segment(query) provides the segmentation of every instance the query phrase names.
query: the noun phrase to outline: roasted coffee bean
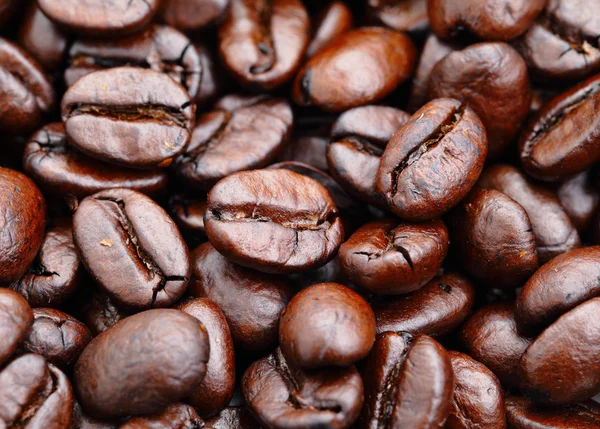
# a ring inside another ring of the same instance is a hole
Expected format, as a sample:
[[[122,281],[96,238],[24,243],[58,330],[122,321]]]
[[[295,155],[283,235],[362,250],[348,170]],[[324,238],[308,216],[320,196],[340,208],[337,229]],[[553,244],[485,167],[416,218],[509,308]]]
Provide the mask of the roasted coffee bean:
[[[540,265],[545,263],[557,255],[567,252],[580,246],[579,235],[559,201],[553,193],[531,182],[515,167],[507,165],[495,165],[485,170],[478,183],[479,187],[498,190],[514,200],[525,209],[530,220],[536,240],[536,249]]]
[[[198,109],[209,105],[216,101],[219,96],[222,95],[229,83],[223,70],[215,55],[208,45],[195,39],[194,44],[199,56],[202,74],[199,91],[195,101]]]
[[[348,366],[366,357],[375,341],[375,317],[368,303],[358,294],[345,286],[334,283],[322,283],[306,288],[294,296],[282,313],[279,328],[279,342],[281,350],[289,363],[301,368],[315,368],[331,366]]]
[[[74,374],[74,385],[83,409],[93,417],[106,419],[155,413],[160,411],[170,404],[189,396],[204,377],[209,356],[209,341],[207,331],[197,319],[178,310],[159,309],[147,311],[126,318],[98,336],[85,348],[76,364]]]
[[[230,12],[219,29],[219,50],[225,66],[239,83],[244,86],[257,89],[270,90],[280,86],[292,78],[300,65],[309,42],[310,30],[309,18],[301,0],[230,0]]]
[[[93,418],[85,414],[76,400],[74,404],[71,426],[72,429],[117,429],[117,422],[105,421],[106,420],[101,421]]]
[[[600,298],[594,298],[576,307],[559,318],[535,339],[521,358],[518,374],[521,380],[520,386],[523,394],[534,403],[554,405],[572,404],[590,398],[600,392],[600,364],[597,358],[600,348],[600,327],[596,317],[600,309]]]
[[[416,33],[425,31],[429,27],[427,8],[427,0],[368,0],[367,5],[367,13],[377,21],[397,31],[406,31]]]
[[[447,252],[449,243],[448,231],[442,221],[435,221],[419,224],[404,224],[389,218],[368,223],[359,229],[340,247],[339,254],[341,268],[350,281],[370,293],[386,295],[397,295],[412,292],[422,287],[433,278],[441,267]]]
[[[192,406],[180,403],[170,405],[159,413],[141,417],[133,417],[120,426],[119,429],[196,429],[205,428],[204,423],[196,411]]]
[[[77,290],[81,282],[83,270],[73,242],[73,237],[70,219],[64,218],[57,221],[46,233],[40,250],[36,258],[24,276],[10,288],[22,295],[32,307],[55,307],[62,303]]]
[[[386,207],[381,197],[376,190],[376,178],[381,156],[388,142],[393,136],[409,119],[410,115],[398,109],[385,106],[365,106],[352,109],[343,113],[334,124],[331,133],[331,142],[327,148],[327,162],[329,170],[334,177],[349,193],[366,202],[381,207]]]
[[[119,304],[134,309],[144,309],[154,307],[167,307],[177,301],[185,291],[190,278],[190,261],[187,247],[175,224],[163,209],[145,195],[126,189],[115,189],[101,192],[87,198],[82,201],[73,218],[73,233],[74,241],[83,263],[98,285]]]
[[[149,24],[158,9],[159,0],[112,0],[109,6],[102,0],[88,0],[84,2],[77,0],[38,0],[39,7],[50,19],[66,29],[76,32],[93,36],[104,37],[113,37],[135,32],[140,30]]]
[[[455,352],[449,352],[455,382],[452,409],[448,418],[445,428],[450,429],[493,428],[502,429],[506,428],[505,412],[503,391],[497,378],[488,368],[463,353]]]
[[[597,1],[548,0],[545,10],[524,36],[516,42],[517,48],[526,61],[531,72],[542,79],[562,83],[566,80],[582,79],[600,70],[600,47],[598,41],[600,34],[600,12]]]
[[[529,216],[521,205],[501,192],[491,189],[475,189],[459,206],[454,212],[451,230],[452,241],[459,252],[458,256],[467,273],[474,279],[489,287],[508,288],[520,288],[538,268],[538,262],[535,237]]]
[[[72,417],[73,407],[73,392],[68,379],[61,371],[52,365],[47,363],[42,356],[31,354],[27,354],[17,358],[3,367],[0,373],[0,426],[8,428],[40,429],[44,428],[69,429]]]
[[[411,40],[404,34],[376,27],[369,27],[350,31],[340,36],[308,61],[299,72],[294,83],[292,97],[295,103],[304,106],[314,105],[325,111],[338,112],[352,108],[377,102],[389,94],[410,77],[416,63],[416,49]]]
[[[329,44],[337,37],[351,29],[353,25],[352,13],[349,7],[343,1],[337,0],[333,0],[323,8],[313,25],[313,30],[312,39],[306,51],[306,57],[310,58]]]
[[[4,364],[15,352],[21,343],[28,335],[34,320],[32,310],[26,301],[19,295],[14,292],[0,287],[0,366]]]
[[[167,173],[163,169],[143,170],[134,170],[108,164],[89,157],[73,148],[68,144],[64,126],[60,123],[54,123],[45,126],[33,135],[25,147],[23,166],[26,172],[33,178],[45,189],[58,196],[67,197],[83,198],[106,189],[115,188],[129,188],[147,194],[154,195],[166,187],[168,179]]]
[[[600,75],[597,75],[561,94],[546,103],[524,131],[521,136],[519,147],[521,162],[525,171],[534,178],[547,181],[556,181],[565,179],[587,169],[595,163],[600,160],[600,151],[597,147],[600,140],[600,121],[596,114],[600,101]]]
[[[343,238],[343,228],[336,207],[326,189],[313,179],[287,170],[267,169],[232,174],[219,182],[208,195],[208,207],[205,217],[205,225],[208,237],[217,250],[233,262],[261,271],[273,273],[289,273],[303,271],[323,265],[335,256]]]
[[[512,396],[507,398],[505,403],[507,420],[511,428],[518,429],[539,429],[537,428],[552,429],[589,428],[600,427],[600,405],[593,401],[588,401],[563,407],[542,408],[530,403],[527,399],[520,397]]]
[[[405,296],[393,297],[382,297],[372,302],[372,307],[376,317],[376,326],[378,334],[388,331],[407,332],[415,335],[422,334],[438,337],[450,332],[457,328],[469,315],[474,305],[475,293],[474,289],[467,279],[458,274],[448,273],[434,279],[417,291]]]
[[[206,375],[203,380],[186,400],[203,417],[214,415],[226,407],[234,394],[235,384],[235,367],[233,343],[227,319],[216,303],[205,298],[190,298],[178,304],[176,308],[191,315],[200,321],[205,327],[209,336],[210,353],[207,365]]]
[[[170,215],[178,226],[185,238],[190,237],[191,240],[206,241],[206,236],[204,224],[204,217],[207,207],[207,203],[205,199],[192,197],[182,194],[174,194],[169,200],[168,206]]]
[[[530,100],[531,96],[526,64],[516,51],[510,46],[504,43],[480,43],[450,53],[436,64],[431,72],[428,93],[430,98],[450,97],[460,100],[470,106],[479,117],[486,128],[487,133],[490,158],[503,158],[519,132],[529,112]]]
[[[407,123],[395,134],[386,147],[377,176],[377,189],[384,197],[390,210],[405,220],[420,221],[435,218],[449,210],[465,197],[480,175],[487,152],[487,140],[483,124],[471,108],[456,100],[448,99],[438,99],[429,103],[415,113]]]
[[[516,0],[504,0],[489,2],[483,2],[476,0],[471,0],[456,2],[449,0],[428,0],[429,19],[431,27],[441,38],[452,38],[473,36],[480,39],[508,41],[517,37],[524,33],[531,25],[544,8],[546,0],[532,0],[528,1]]]
[[[250,410],[260,423],[272,429],[311,428],[348,429],[359,415],[363,399],[363,383],[359,374],[354,366],[342,368],[330,368],[308,371],[301,370],[286,361],[278,348],[275,353],[252,364],[245,373],[242,382],[244,397]]]
[[[0,37],[0,77],[3,83],[0,92],[0,130],[4,132],[26,134],[36,129],[53,110],[55,106],[55,90],[39,64],[23,50],[18,46]]]
[[[594,215],[600,207],[600,190],[591,183],[593,174],[589,169],[567,180],[558,187],[557,192],[557,197],[574,225],[580,234],[587,232],[590,228],[593,222]]]
[[[95,292],[88,303],[84,306],[82,319],[88,327],[95,337],[129,315],[129,313],[120,308],[115,304],[113,299],[108,295],[101,292]]]
[[[0,286],[5,286],[21,278],[35,258],[41,246],[44,235],[44,231],[46,220],[46,206],[45,201],[40,191],[28,177],[16,171],[0,167]]]
[[[520,359],[532,341],[518,333],[515,318],[513,303],[495,303],[482,308],[472,315],[461,329],[460,334],[462,342],[468,351],[469,355],[492,370],[504,385],[511,387],[518,387],[520,380],[517,371]]]
[[[249,412],[246,407],[228,407],[222,411],[216,416],[205,421],[206,425],[210,429],[229,429],[233,428],[242,429],[261,429],[260,425],[259,425]]]
[[[23,343],[22,348],[29,352],[41,355],[50,363],[60,368],[65,369],[74,364],[85,347],[91,341],[92,337],[88,328],[81,322],[67,314],[58,310],[47,308],[38,308],[33,310],[34,321],[30,333]]]
[[[232,95],[223,98],[216,104],[211,112],[202,115],[198,118],[196,127],[193,131],[190,144],[175,161],[173,168],[176,174],[186,183],[193,187],[208,191],[221,179],[235,172],[265,167],[274,160],[283,147],[290,135],[293,122],[293,113],[287,100],[262,96],[240,96]]]
[[[313,285],[321,283],[347,283],[347,279],[342,273],[338,258],[336,257],[325,265],[316,269],[300,273],[289,275],[288,277],[296,290],[301,290]],[[352,285],[348,284],[348,287],[352,288]]]
[[[182,31],[191,32],[202,30],[208,27],[211,27],[221,22],[228,11],[229,0],[163,0],[160,4],[160,16],[166,23]]]
[[[190,283],[189,292],[192,296],[205,297],[216,303],[223,312],[229,324],[234,342],[244,350],[255,351],[271,351],[276,347],[280,315],[283,310],[293,295],[293,291],[284,278],[262,273],[231,263],[224,257],[209,243],[205,243],[194,250],[191,255],[192,263],[192,279]]]
[[[365,404],[357,428],[362,429],[396,429],[444,427],[445,422],[451,410],[453,390],[453,376],[450,358],[445,349],[433,339],[424,335],[415,336],[404,332],[387,332],[379,335],[372,351],[365,363],[363,374],[365,386]]]
[[[292,137],[282,150],[278,158],[279,161],[293,161],[306,164],[323,171],[327,171],[328,169],[326,154],[328,143],[328,139],[324,133],[317,133],[301,131],[298,135]]]
[[[170,165],[174,157],[185,149],[190,139],[193,126],[195,109],[186,90],[166,75],[152,70],[133,67],[120,67],[92,73],[83,77],[68,89],[62,101],[61,113],[70,144],[88,155],[103,161],[138,168],[145,168]]]

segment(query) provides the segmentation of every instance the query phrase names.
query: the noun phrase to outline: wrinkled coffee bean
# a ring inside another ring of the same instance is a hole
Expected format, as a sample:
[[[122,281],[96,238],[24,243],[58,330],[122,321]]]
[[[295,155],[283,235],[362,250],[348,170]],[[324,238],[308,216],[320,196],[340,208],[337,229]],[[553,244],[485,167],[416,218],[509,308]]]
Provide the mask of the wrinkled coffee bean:
[[[169,406],[162,411],[158,413],[142,417],[133,417],[120,426],[119,429],[196,429],[205,428],[204,423],[196,411],[192,406],[179,403],[169,405]]]
[[[589,169],[567,180],[560,185],[557,190],[557,197],[574,225],[580,234],[584,233],[589,230],[593,222],[594,214],[600,209],[600,190],[591,183],[593,174]]]
[[[129,315],[129,313],[118,307],[108,295],[101,292],[95,292],[88,303],[83,308],[83,320],[95,337]]]
[[[397,31],[422,32],[426,30],[429,25],[427,9],[427,0],[367,0],[367,13],[377,21]]]
[[[540,428],[551,429],[590,428],[600,426],[600,405],[593,401],[588,401],[581,403],[563,407],[543,408],[531,404],[527,399],[521,397],[511,396],[507,398],[505,403],[507,420],[511,428],[518,429],[536,429]]]
[[[202,30],[208,27],[211,27],[221,22],[228,11],[229,0],[162,0],[160,3],[160,16],[166,23],[182,31],[191,32]]]
[[[8,289],[0,288],[0,365],[3,365],[15,352],[21,343],[28,335],[34,320],[32,310],[26,301],[18,294]]]
[[[333,0],[325,7],[312,25],[313,29],[311,41],[307,49],[306,54],[307,59],[311,57],[328,45],[339,36],[352,28],[353,24],[352,12],[344,2],[339,0]]]

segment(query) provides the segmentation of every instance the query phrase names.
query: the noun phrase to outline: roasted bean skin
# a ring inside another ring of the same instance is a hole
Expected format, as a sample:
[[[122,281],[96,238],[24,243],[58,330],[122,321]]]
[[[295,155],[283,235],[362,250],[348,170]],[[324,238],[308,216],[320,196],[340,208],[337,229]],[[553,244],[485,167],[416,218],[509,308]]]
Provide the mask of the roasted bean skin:
[[[32,309],[22,297],[13,291],[4,288],[0,288],[0,365],[3,365],[15,352],[21,343],[28,335],[34,320]]]
[[[597,427],[600,423],[600,406],[594,401],[588,401],[563,407],[542,408],[531,403],[525,398],[516,396],[511,396],[506,398],[506,414],[507,420],[511,428],[520,429],[535,429],[539,428],[558,429]]]

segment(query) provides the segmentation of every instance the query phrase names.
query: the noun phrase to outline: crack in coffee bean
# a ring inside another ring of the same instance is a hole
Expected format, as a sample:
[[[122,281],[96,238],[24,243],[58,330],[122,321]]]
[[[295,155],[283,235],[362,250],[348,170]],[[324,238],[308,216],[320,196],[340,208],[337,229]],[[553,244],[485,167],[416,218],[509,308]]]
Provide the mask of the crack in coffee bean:
[[[256,63],[250,66],[249,71],[253,74],[259,74],[267,72],[271,70],[275,64],[275,57],[276,55],[271,33],[271,20],[273,12],[273,0],[263,0],[257,2],[256,8],[259,9],[260,29],[260,36],[257,46],[258,51],[263,55],[258,58]]]
[[[187,106],[185,104],[177,108],[156,104],[149,103],[142,106],[116,106],[88,104],[80,104],[69,106],[68,116],[73,117],[81,115],[89,115],[104,118],[108,117],[119,121],[138,122],[149,120],[157,120],[162,123],[168,125],[174,125],[184,129],[188,129],[187,125],[188,119],[183,111]]]

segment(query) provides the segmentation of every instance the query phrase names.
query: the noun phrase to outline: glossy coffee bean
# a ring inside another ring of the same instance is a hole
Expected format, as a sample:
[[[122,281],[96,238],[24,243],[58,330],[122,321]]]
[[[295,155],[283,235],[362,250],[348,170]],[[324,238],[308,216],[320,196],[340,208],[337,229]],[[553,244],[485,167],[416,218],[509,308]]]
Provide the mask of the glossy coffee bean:
[[[229,429],[233,428],[242,429],[261,429],[260,426],[252,416],[246,407],[228,407],[222,411],[215,417],[205,420],[206,426],[210,429]]]
[[[429,26],[427,8],[427,0],[368,0],[367,5],[367,13],[377,21],[397,31],[422,32],[426,30]]]
[[[527,281],[517,299],[516,316],[517,323],[521,332],[532,334],[538,333],[561,316],[589,299],[600,296],[600,246],[593,246],[574,250],[558,256],[543,266]]]
[[[486,128],[489,147],[489,157],[498,159],[505,156],[508,149],[519,132],[528,114],[531,98],[526,64],[514,48],[504,43],[480,43],[450,53],[436,64],[431,72],[428,93],[430,98],[450,97],[460,100],[470,106],[480,118]]]
[[[281,350],[289,363],[301,368],[317,368],[331,366],[348,366],[366,357],[375,341],[375,317],[368,303],[358,294],[345,286],[334,283],[322,283],[306,288],[294,296],[282,313],[279,328],[279,342]]]
[[[433,339],[424,335],[415,336],[402,332],[386,332],[379,336],[371,353],[365,363],[363,374],[365,386],[365,404],[357,428],[362,429],[397,429],[442,427],[451,410],[453,389],[453,376],[450,358],[445,349]]]
[[[96,336],[114,325],[121,320],[130,315],[128,312],[120,308],[115,304],[114,300],[104,293],[100,292],[95,292],[88,303],[86,303],[82,310],[83,315],[82,319],[88,327],[93,335]]]
[[[351,194],[365,202],[379,206],[386,207],[376,189],[376,178],[383,150],[396,131],[409,120],[410,116],[403,111],[392,107],[372,105],[351,109],[343,113],[332,126],[331,141],[327,148],[327,162],[329,170],[335,179]]]
[[[209,243],[204,243],[194,250],[191,255],[192,263],[192,279],[190,283],[189,291],[192,296],[207,298],[216,303],[223,312],[229,324],[234,342],[243,350],[254,351],[271,351],[276,347],[280,315],[283,310],[293,295],[293,290],[283,277],[276,276],[262,273],[231,263],[224,257]]]
[[[306,52],[306,57],[309,58],[313,56],[342,34],[350,30],[353,25],[353,20],[352,13],[348,5],[342,1],[338,0],[333,0],[325,6],[316,19],[312,24],[312,38]]]
[[[166,23],[184,32],[193,32],[205,29],[221,22],[228,11],[229,0],[163,0],[160,4],[160,16]]]
[[[557,190],[557,197],[574,225],[580,234],[587,232],[590,228],[593,222],[594,215],[600,207],[600,190],[592,183],[593,175],[591,171],[587,170],[572,177],[561,184]]]
[[[518,0],[502,0],[489,3],[475,0],[470,0],[457,3],[450,0],[428,0],[429,19],[431,27],[441,38],[452,38],[470,36],[487,40],[500,40],[507,41],[515,38],[522,34],[531,26],[535,19],[542,11],[545,5],[545,0],[522,1]]]
[[[343,238],[343,228],[336,207],[326,189],[315,180],[287,170],[272,169],[251,171],[232,174],[219,182],[208,195],[208,207],[205,217],[205,225],[208,237],[217,250],[233,262],[265,272],[276,273],[289,273],[303,271],[323,265],[331,259],[337,251]]]
[[[158,412],[170,404],[188,396],[204,378],[209,357],[209,341],[207,331],[197,319],[178,310],[159,309],[146,311],[127,318],[96,337],[84,350],[76,364],[74,375],[74,386],[83,409],[93,417],[108,419],[133,415],[140,415]]]
[[[25,148],[23,159],[23,167],[27,173],[39,183],[43,188],[56,195],[64,197],[72,196],[78,198],[83,198],[106,189],[115,188],[127,188],[151,195],[156,194],[167,186],[168,177],[164,169],[142,170],[128,169],[99,161],[80,152],[69,145],[64,127],[61,123],[52,123],[44,127],[32,135]]]
[[[235,172],[265,167],[274,160],[289,138],[293,122],[293,115],[289,103],[283,99],[264,96],[241,96],[231,95],[223,98],[215,105],[212,111],[199,116],[189,145],[182,154],[177,157],[172,169],[186,184],[208,192],[218,181]]]
[[[478,178],[482,170],[487,151],[487,140],[483,124],[471,108],[454,99],[439,99],[430,102],[414,114],[411,118],[394,136],[385,149],[377,176],[377,190],[383,195],[390,210],[405,220],[420,221],[435,218],[449,210],[465,197]]]
[[[536,239],[536,249],[540,265],[545,263],[557,255],[571,250],[580,246],[580,238],[570,219],[554,194],[528,180],[522,172],[513,166],[505,165],[495,165],[485,170],[482,175],[478,184],[479,187],[498,190],[519,203],[527,211]]]
[[[241,383],[247,406],[259,422],[268,428],[277,429],[288,429],[304,427],[318,427],[332,429],[348,429],[359,415],[363,399],[363,383],[359,374],[354,366],[343,368],[329,368],[310,371],[301,370],[286,361],[279,348],[275,353],[252,364],[245,373]]]
[[[207,201],[203,198],[197,198],[188,196],[184,194],[175,194],[169,199],[168,208],[169,214],[175,222],[186,239],[206,241],[206,236],[204,222],[204,217],[207,207]]]
[[[76,32],[93,36],[108,37],[120,36],[141,30],[149,23],[158,9],[159,0],[113,0],[108,8],[104,0],[90,0],[83,2],[76,0],[38,0],[39,7],[50,19],[66,29]]]
[[[310,24],[308,15],[301,0],[230,0],[230,12],[219,29],[219,50],[225,66],[242,86],[265,90],[270,90],[280,86],[291,79],[300,65],[309,42],[309,34]]]
[[[412,292],[422,287],[434,277],[443,263],[449,244],[448,230],[442,221],[432,221],[420,224],[404,224],[389,218],[368,223],[356,231],[340,248],[339,255],[341,268],[352,283],[373,294],[396,295]]]
[[[411,40],[404,34],[376,27],[367,27],[346,32],[313,57],[302,67],[295,80],[292,95],[294,102],[303,106],[313,105],[330,112],[338,112],[363,105],[375,103],[389,94],[410,77],[416,62],[416,50]]]
[[[146,416],[134,417],[128,420],[123,424],[119,426],[119,429],[177,429],[200,428],[205,428],[204,423],[196,411],[192,406],[181,403],[171,404],[161,412]]]
[[[505,405],[506,407],[506,417],[511,428],[518,429],[535,429],[539,428],[550,429],[589,428],[600,426],[600,405],[593,401],[588,401],[563,407],[542,408],[530,403],[528,400],[522,397],[511,396],[506,399]]]
[[[205,378],[185,401],[193,406],[202,418],[213,415],[225,408],[233,396],[235,387],[235,369],[234,346],[227,320],[225,316],[216,303],[205,298],[190,298],[177,305],[177,309],[191,315],[200,321],[207,330],[210,347],[210,353]]]
[[[21,278],[35,258],[41,246],[44,235],[44,231],[46,220],[46,204],[40,191],[28,177],[16,171],[0,167],[0,230],[0,285],[7,285]]]
[[[70,144],[79,150],[96,159],[129,167],[144,168],[169,165],[175,156],[184,150],[191,137],[195,109],[186,90],[166,75],[152,70],[133,67],[119,67],[93,73],[83,77],[68,89],[62,101],[61,113]]]
[[[460,331],[460,337],[470,356],[482,363],[494,372],[505,386],[516,387],[520,384],[520,378],[517,372],[520,358],[530,345],[531,340],[518,333],[515,319],[514,306],[510,303],[497,303],[481,308],[470,317]]]
[[[0,130],[9,133],[28,133],[36,129],[53,110],[56,102],[56,96],[53,86],[39,64],[23,50],[18,46],[7,40],[0,38],[0,74],[3,84],[0,93]]]
[[[73,317],[61,311],[48,308],[38,308],[33,310],[34,321],[30,333],[22,345],[23,349],[29,352],[41,355],[50,363],[60,368],[65,369],[74,364],[83,350],[92,339],[90,331],[84,324]]]
[[[19,295],[9,289],[0,288],[0,365],[3,365],[15,352],[21,343],[28,335],[34,320],[32,310],[26,301]]]
[[[176,225],[162,208],[149,198],[142,194],[128,189],[116,189],[100,192],[83,200],[75,213],[73,220],[73,237],[83,264],[99,286],[119,304],[134,309],[145,309],[153,307],[167,307],[177,301],[185,291],[190,278],[190,261],[187,247]]]
[[[58,369],[49,363],[41,356],[32,354],[26,354],[17,358],[3,367],[0,373],[0,425],[7,428],[20,427],[27,429],[40,429],[44,428],[69,429],[71,421],[74,401],[72,387],[67,377]]]
[[[460,259],[467,273],[474,279],[489,287],[510,288],[521,287],[538,268],[538,262],[535,237],[529,216],[521,205],[501,192],[491,189],[475,189],[457,208],[453,214],[452,231],[452,242],[456,244]]]
[[[376,317],[377,334],[388,331],[407,332],[415,335],[422,334],[438,337],[450,332],[457,328],[467,317],[473,308],[475,297],[475,292],[473,287],[467,279],[458,274],[448,273],[434,279],[417,291],[405,296],[393,297],[381,297],[375,300],[371,304]]]
[[[600,122],[595,113],[600,103],[600,75],[597,75],[561,94],[546,103],[522,134],[519,144],[521,162],[525,171],[534,178],[547,181],[556,181],[565,179],[587,169],[600,159],[600,152],[597,148],[600,134]]]
[[[465,354],[457,352],[449,352],[455,382],[452,409],[448,418],[445,428],[450,429],[467,429],[479,427],[485,427],[501,429],[506,428],[505,412],[503,391],[497,378],[487,367]]]

